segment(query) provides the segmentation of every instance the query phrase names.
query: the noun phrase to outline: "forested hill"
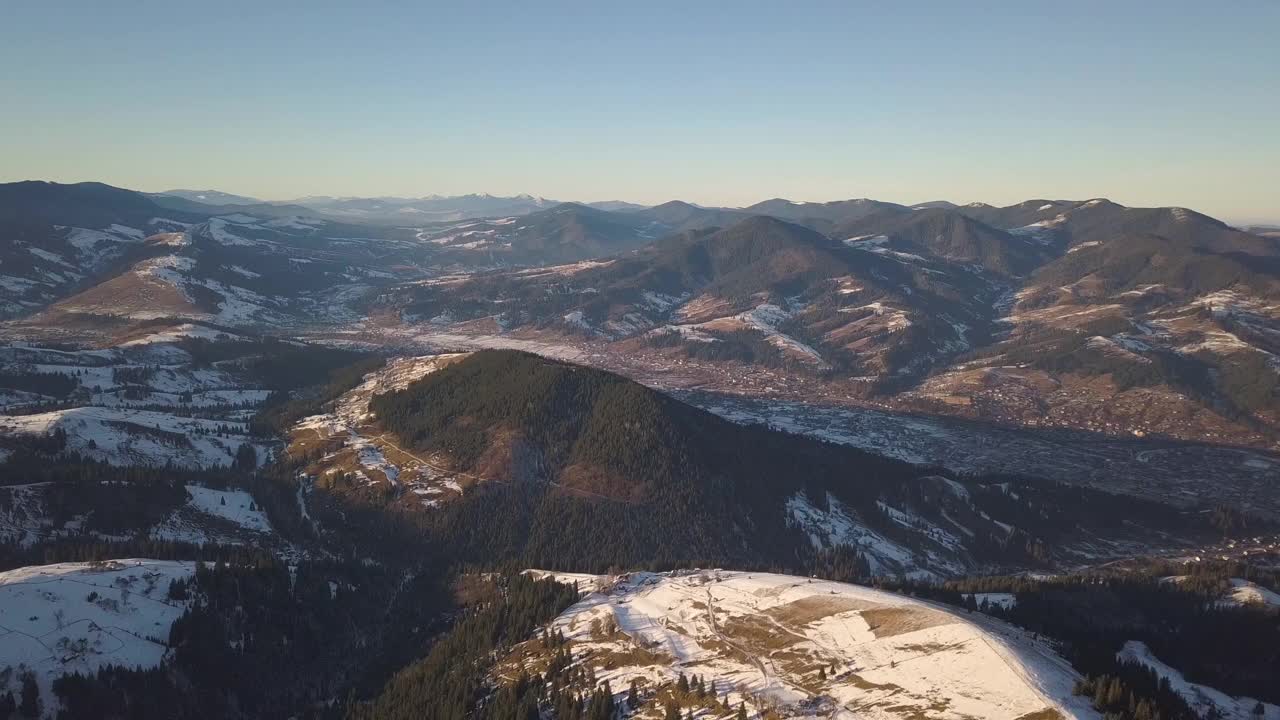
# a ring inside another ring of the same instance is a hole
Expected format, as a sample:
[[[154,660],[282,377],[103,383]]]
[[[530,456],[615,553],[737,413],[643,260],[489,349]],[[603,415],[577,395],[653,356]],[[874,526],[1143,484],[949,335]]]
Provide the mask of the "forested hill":
[[[919,473],[914,468],[897,461],[804,438],[737,425],[617,375],[514,351],[485,351],[431,374],[403,391],[377,397],[371,406],[385,427],[417,450],[445,453],[457,467],[491,479],[539,479],[552,481],[565,491],[592,497],[642,504],[676,495],[691,498],[700,494],[746,503],[795,492],[807,478],[818,489],[833,485],[870,493]]]
[[[502,517],[504,521],[479,524],[500,529],[476,538],[484,546],[477,559],[496,550],[489,545],[509,528],[514,542],[531,552],[530,560],[561,561],[667,563],[695,560],[726,561],[779,555],[792,559],[804,536],[786,527],[783,506],[787,498],[809,483],[818,498],[830,487],[872,504],[882,489],[905,482],[919,472],[903,463],[761,429],[738,426],[618,376],[514,351],[481,352],[432,374],[403,391],[377,397],[370,405],[382,424],[413,450],[446,456],[454,468],[485,478],[487,487],[443,513],[459,519],[448,535],[454,539],[481,517]]]
[[[1079,540],[1080,527],[1098,536],[1119,539],[1135,531],[1128,519],[1142,518],[1154,527],[1208,525],[1169,508],[1048,483],[1029,483],[1003,478],[948,479],[933,471],[854,449],[762,428],[734,424],[616,375],[514,351],[484,351],[436,371],[402,390],[375,397],[370,405],[383,428],[397,435],[402,445],[483,480],[474,490],[423,519],[464,561],[489,564],[501,559],[536,566],[591,570],[620,567],[670,567],[688,563],[798,568],[817,548],[856,547],[861,562],[880,575],[926,570],[948,574],[991,563],[1023,566],[1046,562],[1059,549]]]

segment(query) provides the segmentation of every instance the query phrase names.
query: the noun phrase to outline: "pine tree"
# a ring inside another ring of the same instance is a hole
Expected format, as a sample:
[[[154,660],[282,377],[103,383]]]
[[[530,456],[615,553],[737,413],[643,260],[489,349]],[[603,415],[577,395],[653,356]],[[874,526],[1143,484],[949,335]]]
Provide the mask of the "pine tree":
[[[22,684],[18,709],[23,717],[36,718],[40,716],[40,690],[33,673],[25,672],[21,679]]]
[[[1109,682],[1107,698],[1107,703],[1108,707],[1113,707],[1122,703],[1123,699],[1123,689],[1119,677],[1112,677]]]
[[[1093,704],[1094,708],[1100,710],[1106,707],[1107,697],[1107,686],[1104,677],[1097,679],[1094,683],[1094,691]]]
[[[748,720],[748,715],[745,706],[745,702],[740,702],[739,707],[737,713],[736,720]]]

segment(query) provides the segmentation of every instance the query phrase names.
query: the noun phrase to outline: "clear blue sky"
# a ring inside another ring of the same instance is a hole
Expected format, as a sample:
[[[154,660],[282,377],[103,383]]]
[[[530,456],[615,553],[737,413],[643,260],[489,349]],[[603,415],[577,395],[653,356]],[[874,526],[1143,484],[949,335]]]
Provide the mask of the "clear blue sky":
[[[1109,197],[1130,205],[1187,205],[1230,220],[1280,219],[1280,2],[1014,2],[966,3],[672,2],[366,3],[204,2],[128,0],[13,0],[0,7],[0,179],[99,180],[136,189],[213,188],[276,200],[310,194],[387,195],[526,192],[561,199],[687,200],[737,206],[773,196],[812,200],[866,196],[907,203],[935,199],[1009,203],[1032,197]]]

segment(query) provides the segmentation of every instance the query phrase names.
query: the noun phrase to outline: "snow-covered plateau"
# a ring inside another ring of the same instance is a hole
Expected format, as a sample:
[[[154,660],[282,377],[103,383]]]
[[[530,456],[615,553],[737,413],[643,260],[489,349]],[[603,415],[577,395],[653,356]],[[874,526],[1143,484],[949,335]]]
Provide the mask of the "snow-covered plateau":
[[[550,623],[568,639],[575,661],[589,664],[598,682],[608,681],[617,692],[638,680],[646,697],[683,675],[696,675],[735,707],[741,702],[779,718],[826,716],[837,718],[1098,718],[1086,699],[1071,694],[1078,675],[1045,641],[996,619],[873,589],[795,576],[706,570],[659,574],[635,573],[588,583],[597,588]],[[538,639],[517,648],[497,670],[503,676],[537,660]],[[563,578],[583,585],[582,575]]]

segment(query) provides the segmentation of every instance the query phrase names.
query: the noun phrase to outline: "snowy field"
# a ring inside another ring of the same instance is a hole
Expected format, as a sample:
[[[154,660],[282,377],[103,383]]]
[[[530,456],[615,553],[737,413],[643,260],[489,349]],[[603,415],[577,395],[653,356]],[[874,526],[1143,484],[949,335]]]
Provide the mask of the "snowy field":
[[[770,709],[780,718],[822,715],[845,719],[942,718],[1098,717],[1085,699],[1071,695],[1077,675],[1052,649],[1029,634],[992,618],[863,587],[790,576],[712,570],[663,574],[635,573],[606,582],[551,623],[569,639],[575,657],[594,667],[598,682],[608,680],[616,692],[638,677],[650,688],[675,681],[680,673],[699,675],[734,705],[743,700],[758,712]],[[568,575],[564,579],[582,582],[582,576]]]
[[[26,668],[35,674],[47,707],[53,701],[51,682],[59,676],[70,672],[91,673],[107,665],[148,668],[158,666],[166,654],[170,627],[186,608],[184,604],[167,598],[171,581],[192,577],[195,563],[136,559],[127,559],[97,563],[67,563],[29,567],[0,573],[0,671],[12,667],[8,688],[17,696],[20,686],[19,673]]]

